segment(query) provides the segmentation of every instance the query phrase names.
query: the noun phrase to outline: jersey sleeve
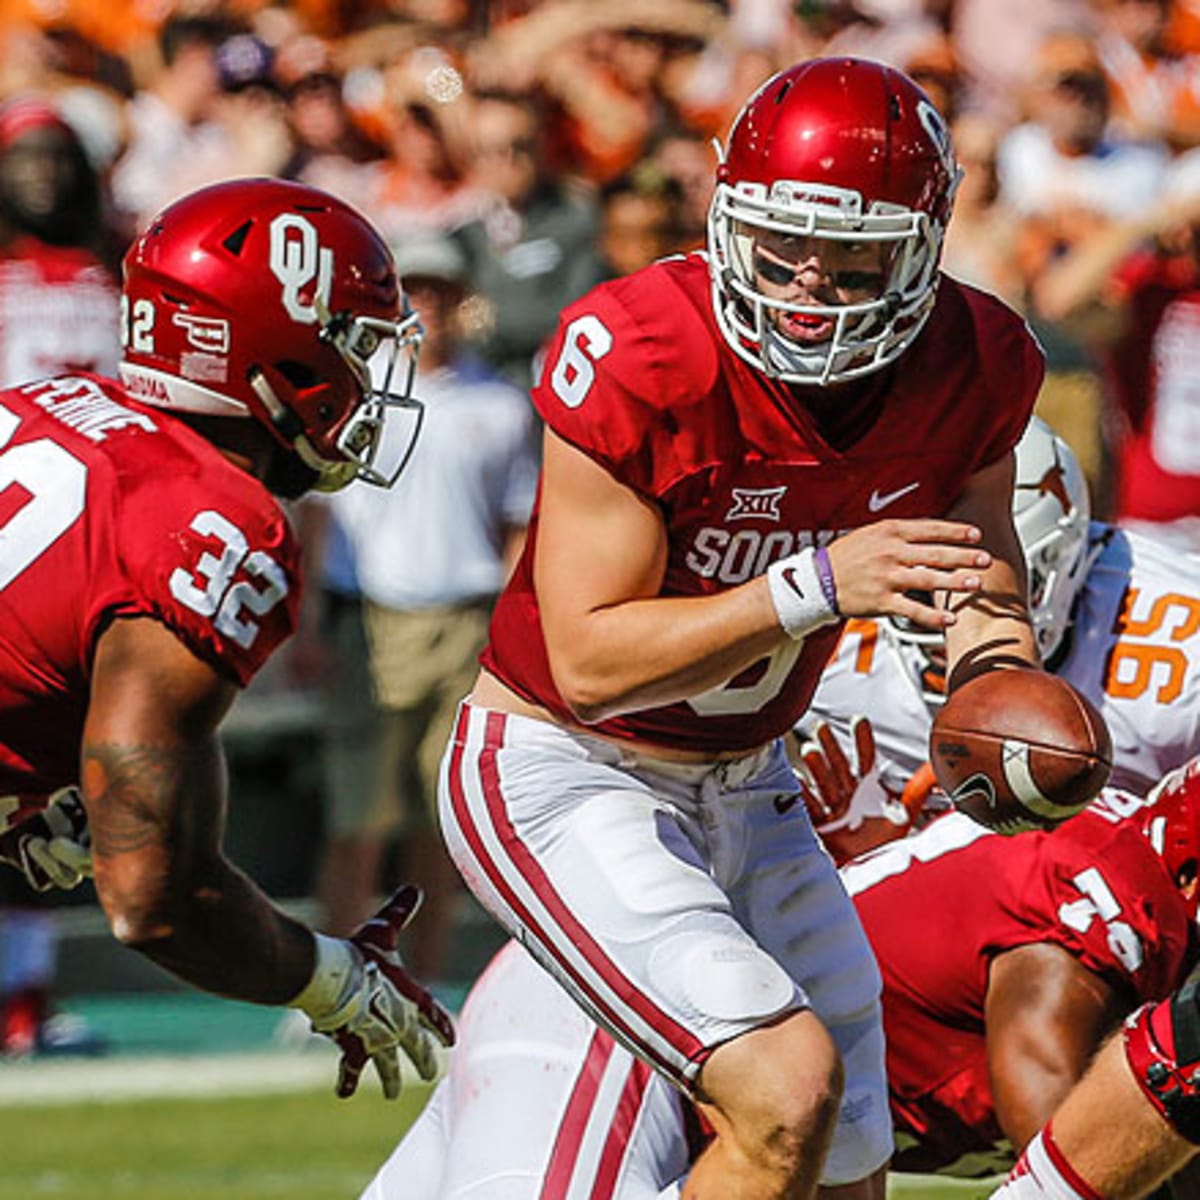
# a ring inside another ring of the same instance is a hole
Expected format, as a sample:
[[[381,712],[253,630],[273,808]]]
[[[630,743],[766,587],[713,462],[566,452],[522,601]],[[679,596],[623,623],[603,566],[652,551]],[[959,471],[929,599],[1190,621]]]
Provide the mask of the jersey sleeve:
[[[716,354],[708,332],[662,273],[654,267],[599,287],[564,311],[557,331],[548,344],[541,376],[532,393],[536,409],[548,427],[633,489],[648,496],[675,473],[672,440],[681,407],[704,395],[716,373]]]
[[[279,505],[258,485],[225,489],[201,488],[196,479],[188,477],[157,488],[152,501],[126,506],[132,514],[123,521],[121,552],[132,598],[126,610],[153,616],[172,630],[190,651],[240,686],[244,686],[295,628],[299,602],[298,549],[291,529]]]
[[[1189,920],[1183,901],[1156,857],[1133,827],[1120,828],[1102,844],[1057,835],[1043,840],[1040,847],[1041,868],[1030,873],[1028,886],[1021,889],[1021,910],[1012,926],[992,949],[997,951],[1037,940],[1062,946],[1086,968],[1142,1001],[1163,997],[1178,983],[1190,952]]]
[[[980,317],[980,335],[985,354],[984,375],[996,400],[988,407],[997,416],[982,444],[978,462],[981,467],[993,464],[1014,448],[1027,426],[1044,379],[1046,358],[1037,339],[1023,318],[994,299],[993,308]]]

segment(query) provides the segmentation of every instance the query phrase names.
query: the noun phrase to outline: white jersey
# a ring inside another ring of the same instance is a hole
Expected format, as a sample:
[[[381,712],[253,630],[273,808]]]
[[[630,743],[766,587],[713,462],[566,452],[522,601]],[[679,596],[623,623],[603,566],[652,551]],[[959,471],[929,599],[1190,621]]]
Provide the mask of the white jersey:
[[[1165,774],[1200,752],[1200,555],[1185,553],[1159,539],[1094,523],[1089,553],[1098,553],[1077,602],[1067,655],[1055,669],[1100,709],[1112,734],[1114,753],[1113,785],[1143,794]]]
[[[1200,555],[1185,553],[1159,539],[1093,522],[1087,553],[1095,558],[1075,605],[1065,653],[1054,669],[1096,705],[1108,723],[1115,749],[1111,785],[1143,794],[1166,773],[1200,752]],[[855,716],[868,716],[874,729],[883,783],[896,792],[927,758],[932,709],[922,695],[917,666],[885,621],[850,620],[799,730],[807,735],[819,719],[830,723],[844,745],[851,746],[850,723]]]

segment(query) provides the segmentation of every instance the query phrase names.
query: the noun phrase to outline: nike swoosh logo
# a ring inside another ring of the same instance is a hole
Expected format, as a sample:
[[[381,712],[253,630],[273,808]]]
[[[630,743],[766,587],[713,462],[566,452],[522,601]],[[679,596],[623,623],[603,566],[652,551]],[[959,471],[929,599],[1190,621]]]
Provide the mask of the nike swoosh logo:
[[[805,593],[797,581],[795,569],[791,567],[786,567],[781,572],[781,576],[786,584],[802,599],[807,599]]]
[[[878,489],[874,490],[868,500],[868,510],[873,513],[880,511],[919,487],[921,482],[916,481],[906,486],[885,494],[880,494]]]

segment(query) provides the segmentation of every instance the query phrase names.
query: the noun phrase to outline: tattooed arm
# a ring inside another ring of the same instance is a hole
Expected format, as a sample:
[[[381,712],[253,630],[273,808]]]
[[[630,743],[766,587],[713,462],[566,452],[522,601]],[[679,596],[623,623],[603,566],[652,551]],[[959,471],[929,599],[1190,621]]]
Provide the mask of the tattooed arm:
[[[305,986],[314,968],[314,940],[308,929],[284,915],[222,852],[226,802],[226,769],[216,730],[237,690],[191,653],[163,624],[147,618],[115,621],[98,640],[82,753],[82,790],[91,828],[97,892],[116,938],[195,986],[242,1000],[270,1004],[285,1004]]]

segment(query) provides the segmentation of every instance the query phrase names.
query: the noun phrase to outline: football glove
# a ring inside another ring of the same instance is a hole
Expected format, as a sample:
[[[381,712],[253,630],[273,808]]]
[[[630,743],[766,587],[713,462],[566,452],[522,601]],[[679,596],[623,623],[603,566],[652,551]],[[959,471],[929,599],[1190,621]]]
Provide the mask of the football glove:
[[[817,723],[812,739],[801,744],[796,765],[810,818],[837,863],[904,835],[911,828],[915,814],[906,806],[905,798],[882,783],[873,731],[869,718],[858,716],[850,723],[854,747],[853,766],[832,728],[824,721]]]
[[[366,1063],[373,1062],[386,1098],[395,1099],[402,1089],[399,1053],[402,1048],[423,1080],[432,1080],[438,1072],[437,1044],[448,1047],[455,1041],[452,1020],[425,988],[416,982],[405,969],[396,950],[398,935],[415,914],[421,899],[419,888],[402,886],[378,912],[346,940],[317,935],[317,962],[312,981],[292,1003],[309,1014],[313,1030],[328,1035],[342,1050],[336,1089],[338,1097],[353,1096]]]
[[[90,836],[86,813],[79,790],[74,786],[61,789],[51,795],[45,808],[0,834],[0,859],[18,868],[35,891],[44,892],[53,887],[71,889],[93,874]]]

